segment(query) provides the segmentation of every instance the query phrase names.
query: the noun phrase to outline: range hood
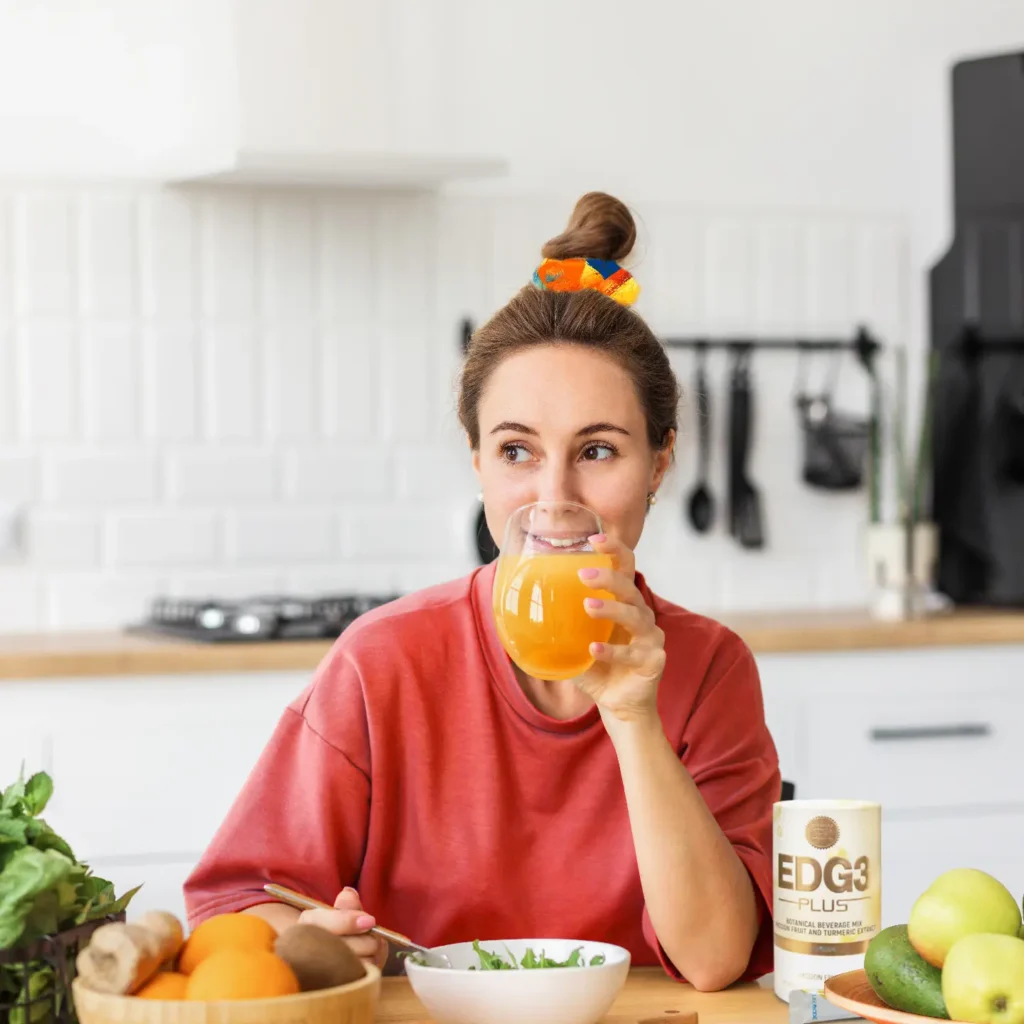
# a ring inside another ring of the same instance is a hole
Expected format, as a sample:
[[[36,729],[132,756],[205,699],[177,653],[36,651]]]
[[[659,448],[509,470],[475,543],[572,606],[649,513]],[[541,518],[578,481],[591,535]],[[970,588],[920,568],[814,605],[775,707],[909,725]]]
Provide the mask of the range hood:
[[[465,90],[457,11],[450,5],[400,0],[208,0],[184,4],[179,0],[82,0],[75,4],[18,4],[5,14],[0,43],[0,129],[6,142],[0,153],[0,177],[360,188],[433,188],[452,180],[497,176],[507,171],[501,155],[478,150],[475,131],[459,116],[459,98]]]

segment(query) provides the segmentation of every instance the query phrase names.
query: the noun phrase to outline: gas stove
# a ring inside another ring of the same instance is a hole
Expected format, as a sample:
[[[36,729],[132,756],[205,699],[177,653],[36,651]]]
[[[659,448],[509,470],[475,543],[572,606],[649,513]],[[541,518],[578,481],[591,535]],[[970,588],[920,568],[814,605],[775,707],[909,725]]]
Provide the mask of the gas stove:
[[[245,599],[225,600],[212,598],[201,600],[160,597],[153,601],[146,620],[127,628],[133,634],[169,636],[191,641],[210,642],[266,642],[308,639],[335,638],[361,615],[392,600],[397,596],[349,595],[326,595],[314,597],[292,596],[257,596]]]

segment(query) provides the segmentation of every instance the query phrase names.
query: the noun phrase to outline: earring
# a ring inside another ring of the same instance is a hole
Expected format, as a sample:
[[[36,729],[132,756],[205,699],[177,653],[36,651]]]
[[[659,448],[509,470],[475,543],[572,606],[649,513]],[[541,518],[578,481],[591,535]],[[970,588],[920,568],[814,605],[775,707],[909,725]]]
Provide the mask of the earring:
[[[477,500],[482,503],[484,499],[483,491],[479,491],[477,496]]]
[[[653,492],[649,492],[647,496],[647,504],[649,508],[657,503],[657,495]]]

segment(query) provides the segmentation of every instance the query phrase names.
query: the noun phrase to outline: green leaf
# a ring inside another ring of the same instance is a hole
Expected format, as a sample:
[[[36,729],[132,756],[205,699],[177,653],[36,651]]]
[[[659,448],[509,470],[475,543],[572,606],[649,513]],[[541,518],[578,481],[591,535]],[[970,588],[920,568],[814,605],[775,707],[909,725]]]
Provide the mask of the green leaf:
[[[35,960],[30,966],[31,971],[27,983],[21,987],[9,1013],[9,1024],[44,1024],[55,1020],[55,974],[51,966]]]
[[[53,849],[72,860],[77,860],[71,848],[64,839],[54,832],[52,828],[41,818],[32,818],[25,820],[27,841],[36,848],[42,850]]]
[[[79,924],[124,912],[135,894],[141,889],[141,885],[134,887],[117,898],[114,897],[113,883],[91,876],[85,881],[101,883],[102,887],[80,908],[75,922]],[[81,901],[81,886],[78,893]]]
[[[23,800],[28,814],[34,818],[42,813],[52,796],[54,787],[52,780],[46,772],[37,772],[31,776],[25,784]]]
[[[473,947],[479,958],[481,970],[507,970],[512,969],[510,965],[503,960],[500,955],[487,951],[481,947],[478,940],[474,940]]]
[[[7,812],[17,815],[23,814],[25,809],[24,805],[25,785],[24,781],[21,778],[7,787],[0,799],[0,812]]]
[[[9,846],[17,848],[26,845],[29,820],[5,816],[0,818],[0,848]]]
[[[15,851],[7,861],[0,875],[0,949],[10,948],[26,935],[28,919],[33,918],[33,930],[42,922],[49,922],[60,906],[61,897],[57,890],[58,883],[64,880],[74,867],[73,862],[55,850],[40,851],[31,846],[25,846]],[[44,931],[35,934],[48,934]]]

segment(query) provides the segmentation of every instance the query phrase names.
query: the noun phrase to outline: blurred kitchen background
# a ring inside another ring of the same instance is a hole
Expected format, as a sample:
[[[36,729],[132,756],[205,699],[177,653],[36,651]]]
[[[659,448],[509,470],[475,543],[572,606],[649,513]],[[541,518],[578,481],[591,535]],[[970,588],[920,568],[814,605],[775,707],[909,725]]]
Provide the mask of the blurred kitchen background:
[[[255,758],[284,702],[306,684],[319,653],[155,658],[109,639],[155,615],[195,629],[228,621],[224,602],[273,595],[298,602],[300,622],[346,621],[377,600],[462,575],[478,563],[476,486],[453,406],[463,335],[529,281],[543,241],[560,231],[581,192],[607,189],[634,208],[642,232],[631,266],[643,289],[637,309],[665,339],[842,340],[836,352],[750,348],[754,416],[747,475],[760,496],[764,545],[745,547],[727,528],[730,350],[709,351],[711,526],[700,533],[688,508],[699,467],[694,348],[672,349],[685,394],[678,461],[650,517],[637,560],[656,591],[699,612],[736,618],[760,658],[771,725],[796,794],[882,798],[896,916],[925,857],[981,860],[971,835],[995,836],[1009,871],[1024,828],[1003,722],[1018,720],[1024,652],[1024,567],[986,586],[947,566],[953,596],[933,579],[924,612],[952,604],[1020,606],[993,620],[976,615],[947,637],[931,618],[870,632],[877,575],[867,552],[872,495],[861,446],[874,392],[853,344],[860,330],[880,346],[875,363],[884,395],[878,520],[897,524],[895,441],[901,416],[914,453],[928,356],[976,322],[1002,337],[1024,332],[1024,185],[1024,6],[1017,0],[797,0],[478,3],[467,0],[18,0],[0,6],[0,633],[11,635],[0,687],[0,768],[46,765],[56,776],[55,814],[101,868],[126,881],[147,877],[147,905],[176,907],[177,887]],[[806,482],[808,428],[795,398],[822,392],[853,425],[856,486],[829,489]],[[959,512],[984,535],[975,544],[998,567],[1024,560],[1021,497],[1002,490],[998,505]],[[990,446],[979,439],[951,489],[980,495],[968,472]],[[981,191],[954,193],[954,163]],[[254,613],[237,628],[257,636],[267,625]],[[958,234],[959,206],[976,219]],[[943,391],[943,409],[969,401]],[[1006,353],[997,379],[1017,373]],[[991,373],[981,418],[991,419]]]

